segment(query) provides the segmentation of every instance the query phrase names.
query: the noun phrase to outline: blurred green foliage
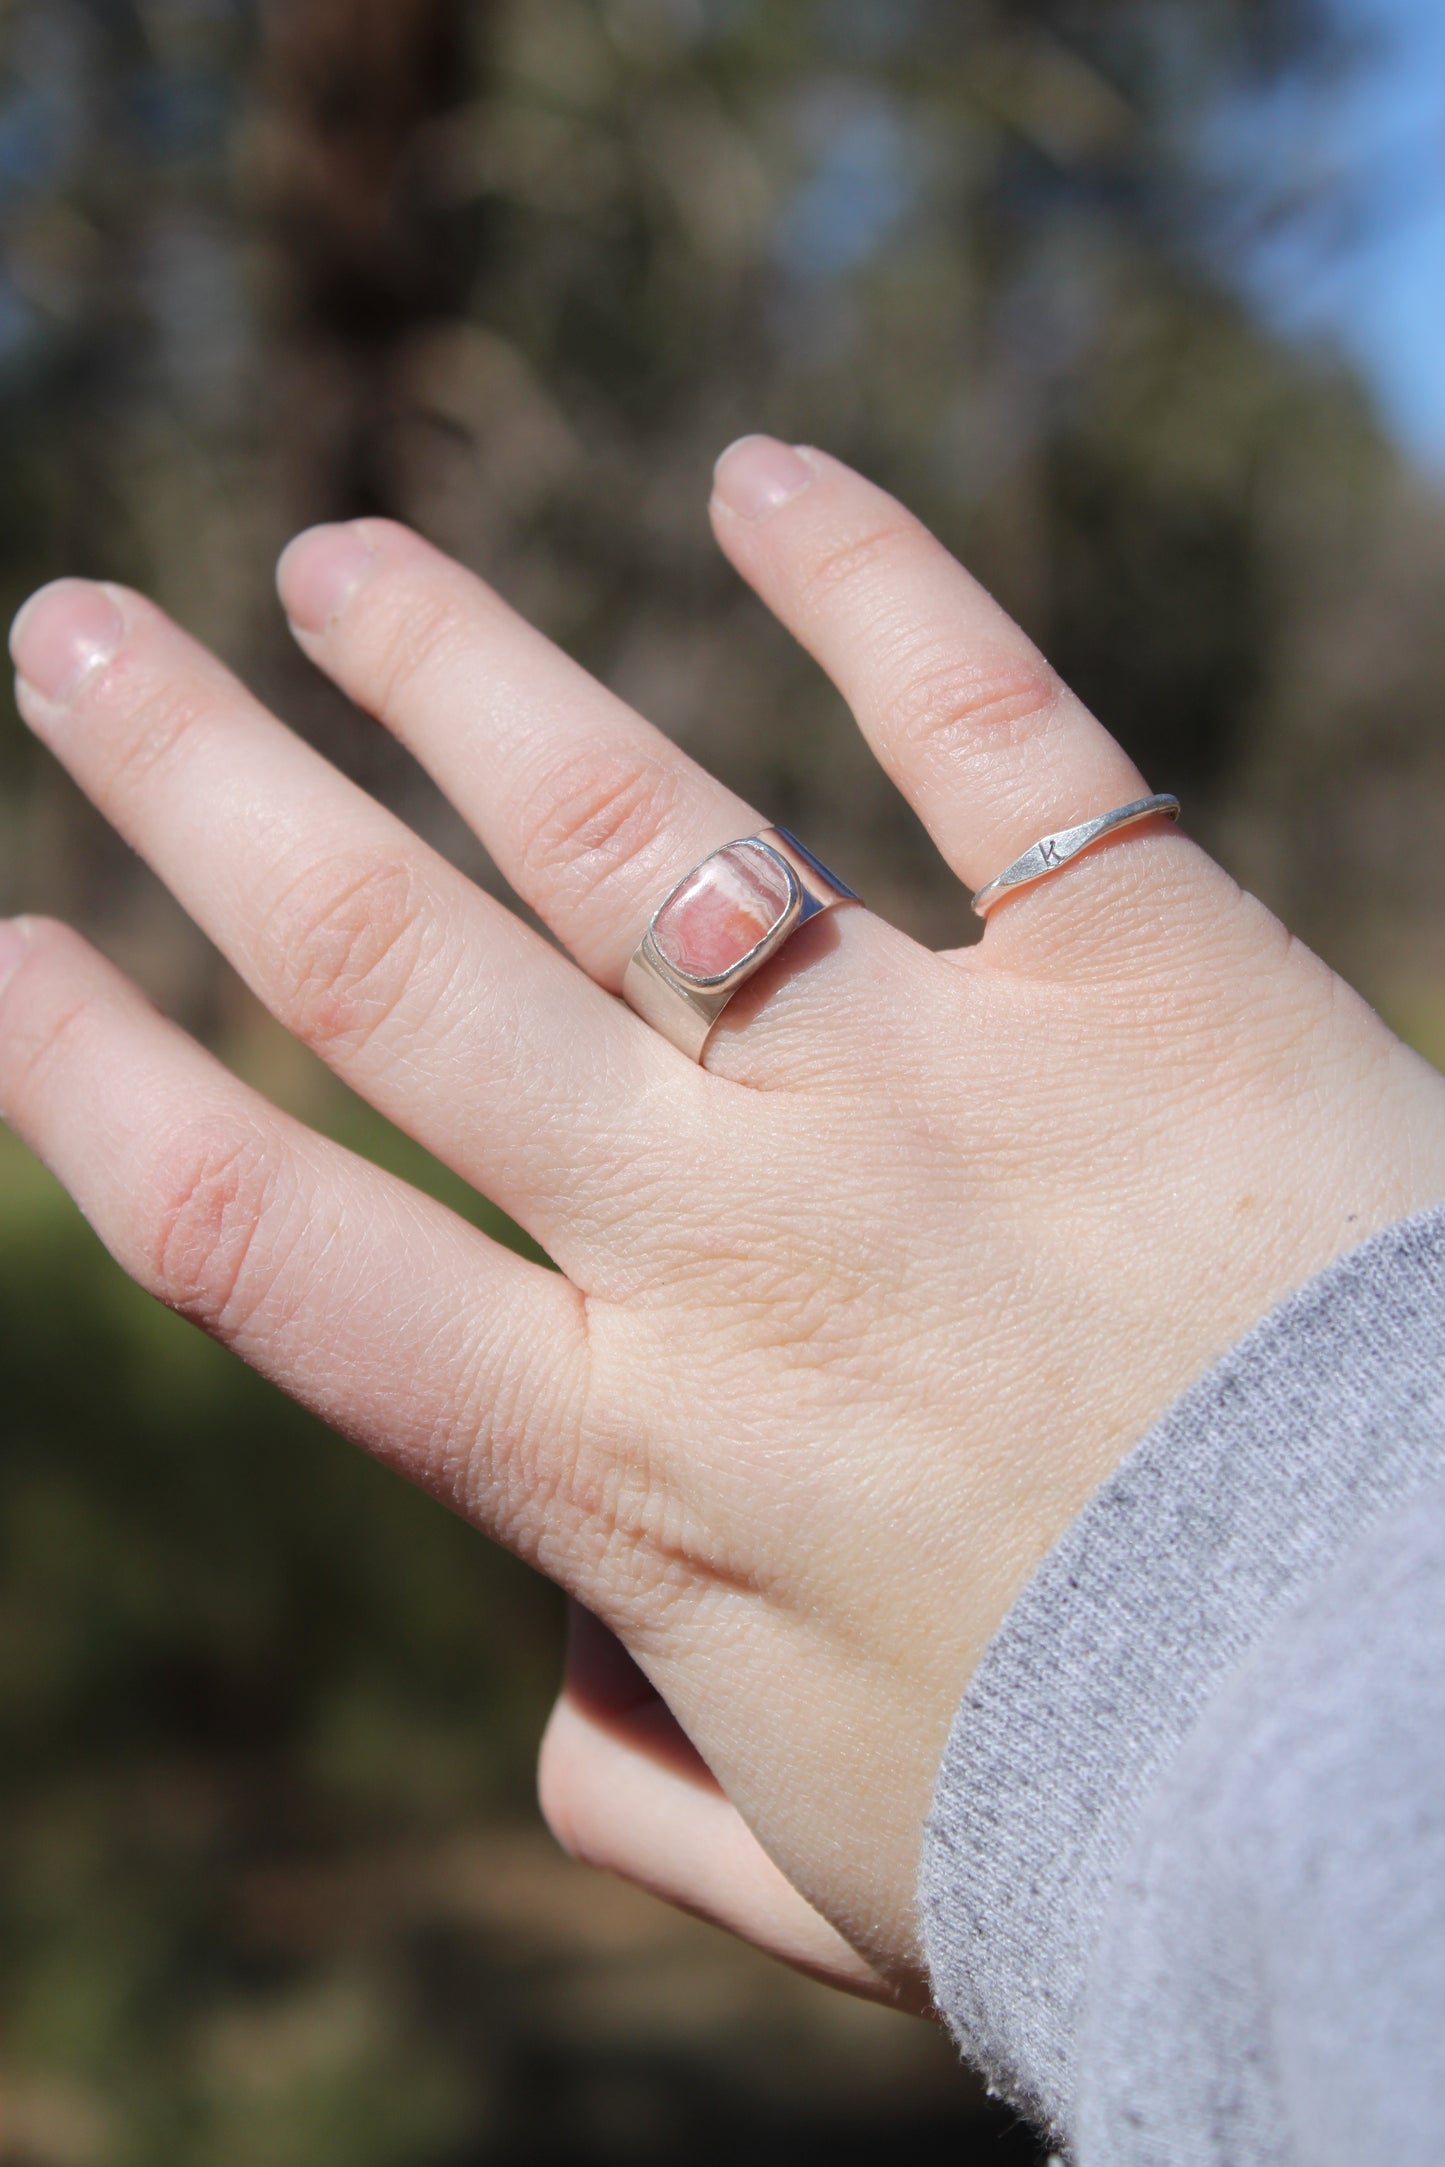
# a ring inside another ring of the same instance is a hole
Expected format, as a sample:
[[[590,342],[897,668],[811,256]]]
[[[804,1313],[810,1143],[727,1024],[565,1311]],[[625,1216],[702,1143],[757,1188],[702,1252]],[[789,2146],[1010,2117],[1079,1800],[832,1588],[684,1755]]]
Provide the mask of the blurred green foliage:
[[[711,458],[744,428],[822,442],[903,493],[1000,593],[1212,844],[1431,1051],[1445,1051],[1444,519],[1337,360],[1272,341],[1236,294],[1225,237],[1278,206],[1224,201],[1198,149],[1202,120],[1244,87],[1350,63],[1324,4],[1274,0],[11,0],[0,9],[0,606],[60,571],[128,578],[154,593],[306,734],[484,884],[502,890],[476,844],[389,738],[349,714],[286,641],[269,586],[275,552],[305,522],[373,510],[409,519],[450,548],[753,801],[802,826],[891,915],[932,941],[969,937],[963,901],[826,688],[716,560],[702,517]],[[891,2031],[637,1922],[527,1849],[531,1758],[558,1657],[551,1594],[128,1288],[48,1178],[8,1142],[0,1154],[0,2155],[7,2167],[434,2167],[474,2160],[893,2156],[1029,2156],[963,2084]],[[203,940],[14,723],[0,731],[0,905],[70,916],[259,1088],[510,1239],[488,1208],[286,1046]]]
[[[0,1146],[0,1359],[7,1417],[0,1466],[0,1994],[7,2064],[62,2079],[103,2106],[102,2159],[379,2163],[430,2157],[475,2115],[475,2087],[429,2039],[424,2003],[362,1965],[248,1950],[236,1891],[257,1868],[408,1842],[528,1806],[537,1714],[555,1678],[555,1607],[548,1591],[432,1504],[364,1460],[119,1277],[56,1185],[8,1141]],[[354,1107],[346,1138],[413,1177],[418,1154]]]

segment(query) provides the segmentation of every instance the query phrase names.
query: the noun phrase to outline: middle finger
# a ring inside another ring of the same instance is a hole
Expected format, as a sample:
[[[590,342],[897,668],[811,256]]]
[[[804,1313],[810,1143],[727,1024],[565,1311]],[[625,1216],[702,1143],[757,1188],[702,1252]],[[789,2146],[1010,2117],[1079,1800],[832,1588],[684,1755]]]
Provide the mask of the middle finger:
[[[764,819],[510,609],[484,583],[404,528],[376,519],[301,535],[281,561],[282,599],[304,649],[350,696],[384,722],[424,765],[475,830],[506,877],[599,984],[618,991],[629,959],[656,909],[680,879],[714,851],[767,825]],[[867,910],[848,910],[790,943],[735,1003],[703,1056],[715,1074],[769,1089],[810,1085],[891,1059],[877,1031],[880,988],[901,1008],[925,1000],[933,959]]]
[[[467,819],[509,881],[599,983],[618,992],[628,960],[656,907],[682,877],[712,852],[767,825],[766,821],[517,614],[479,579],[404,528],[378,519],[312,530],[293,543],[282,560],[278,581],[291,624],[305,650],[356,702],[374,714],[408,746]]]

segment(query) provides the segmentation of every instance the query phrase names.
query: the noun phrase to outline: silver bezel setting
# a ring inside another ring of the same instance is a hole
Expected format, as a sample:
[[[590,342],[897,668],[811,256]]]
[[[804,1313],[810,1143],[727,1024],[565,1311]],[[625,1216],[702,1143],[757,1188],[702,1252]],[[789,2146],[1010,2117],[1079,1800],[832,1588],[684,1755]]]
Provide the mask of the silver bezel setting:
[[[623,993],[630,1007],[692,1059],[700,1060],[711,1030],[735,993],[765,966],[801,926],[819,913],[859,899],[802,846],[776,828],[738,839],[709,854],[676,882],[658,906],[624,976]],[[783,870],[788,884],[788,904],[777,922],[756,946],[724,973],[696,978],[679,970],[663,956],[655,940],[656,923],[676,896],[713,858],[741,848],[759,851]]]

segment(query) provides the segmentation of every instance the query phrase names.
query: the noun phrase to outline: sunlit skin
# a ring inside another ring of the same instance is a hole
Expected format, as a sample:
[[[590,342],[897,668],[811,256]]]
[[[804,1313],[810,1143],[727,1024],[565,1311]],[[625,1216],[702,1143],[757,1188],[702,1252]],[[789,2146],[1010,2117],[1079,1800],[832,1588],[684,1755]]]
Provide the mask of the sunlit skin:
[[[346,1433],[561,1582],[586,1610],[541,1763],[543,1809],[569,1847],[844,1985],[923,2003],[913,1890],[932,1779],[958,1695],[1032,1567],[1174,1396],[1294,1285],[1383,1225],[1445,1196],[1445,1084],[1178,829],[1143,826],[997,908],[981,946],[938,956],[859,908],[808,926],[736,1000],[696,1066],[615,999],[627,960],[662,898],[710,851],[767,825],[462,571],[404,529],[372,522],[304,535],[282,560],[281,595],[304,651],[423,761],[568,953],[559,953],[328,766],[143,598],[68,581],[32,602],[13,635],[23,716],[284,1023],[375,1104],[514,1216],[559,1264],[548,1274],[274,1109],[185,1038],[72,932],[26,920],[0,934],[0,1111],[63,1180],[126,1270]],[[967,888],[987,880],[1035,840],[1154,788],[975,583],[896,503],[824,455],[750,440],[721,462],[712,515],[721,548],[842,690],[872,748]]]

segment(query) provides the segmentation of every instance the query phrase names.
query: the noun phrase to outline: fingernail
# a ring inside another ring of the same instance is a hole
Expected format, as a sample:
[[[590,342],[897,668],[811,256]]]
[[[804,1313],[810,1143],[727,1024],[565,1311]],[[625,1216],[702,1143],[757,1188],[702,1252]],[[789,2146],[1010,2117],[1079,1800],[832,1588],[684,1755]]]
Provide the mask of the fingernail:
[[[739,516],[752,522],[765,519],[804,491],[816,477],[813,467],[793,448],[766,436],[744,437],[722,454],[715,471],[715,495],[719,501]]]
[[[289,619],[300,630],[313,634],[325,633],[375,567],[376,555],[356,525],[332,525],[314,528],[296,538],[283,554],[278,567],[278,588]]]
[[[39,591],[20,611],[10,631],[10,651],[19,676],[46,700],[58,705],[72,699],[88,676],[116,656],[125,637],[125,622],[119,606],[104,589],[87,581],[61,580]]]
[[[4,989],[24,960],[30,948],[30,931],[26,920],[0,921],[0,993]]]

